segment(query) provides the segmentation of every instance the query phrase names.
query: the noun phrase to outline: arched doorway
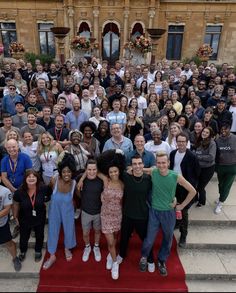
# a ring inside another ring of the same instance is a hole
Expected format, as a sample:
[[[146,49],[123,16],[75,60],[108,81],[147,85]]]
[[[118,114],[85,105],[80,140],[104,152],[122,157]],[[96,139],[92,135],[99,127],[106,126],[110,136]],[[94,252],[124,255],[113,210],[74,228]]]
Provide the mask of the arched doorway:
[[[102,39],[102,55],[103,59],[108,61],[110,65],[114,65],[115,61],[119,59],[120,53],[120,35],[118,27],[115,23],[110,22],[106,24],[103,30]]]

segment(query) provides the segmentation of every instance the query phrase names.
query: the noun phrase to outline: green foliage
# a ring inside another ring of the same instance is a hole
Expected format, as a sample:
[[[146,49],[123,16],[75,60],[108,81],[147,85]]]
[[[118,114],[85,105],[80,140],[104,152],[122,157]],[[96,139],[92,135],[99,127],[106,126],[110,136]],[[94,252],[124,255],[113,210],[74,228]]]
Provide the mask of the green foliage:
[[[188,64],[193,61],[197,66],[201,65],[202,61],[201,60],[198,56],[195,55],[190,58],[186,57],[181,60],[181,62],[185,63],[184,64],[188,63]]]
[[[44,54],[36,54],[31,52],[27,52],[26,54],[25,52],[25,59],[27,62],[31,62],[34,67],[35,63],[35,60],[38,59],[40,60],[42,65],[44,65],[46,63],[50,64],[51,63],[54,61],[54,57],[50,55]]]

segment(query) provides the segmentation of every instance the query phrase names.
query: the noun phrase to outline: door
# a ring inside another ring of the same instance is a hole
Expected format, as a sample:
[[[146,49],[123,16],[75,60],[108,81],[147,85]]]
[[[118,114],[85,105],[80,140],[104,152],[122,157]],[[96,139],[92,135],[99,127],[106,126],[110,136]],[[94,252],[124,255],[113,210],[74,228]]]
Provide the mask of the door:
[[[114,65],[116,60],[118,60],[120,55],[120,34],[117,25],[111,22],[111,23],[106,24],[103,31],[102,40],[102,53],[103,59],[108,61],[110,65]]]

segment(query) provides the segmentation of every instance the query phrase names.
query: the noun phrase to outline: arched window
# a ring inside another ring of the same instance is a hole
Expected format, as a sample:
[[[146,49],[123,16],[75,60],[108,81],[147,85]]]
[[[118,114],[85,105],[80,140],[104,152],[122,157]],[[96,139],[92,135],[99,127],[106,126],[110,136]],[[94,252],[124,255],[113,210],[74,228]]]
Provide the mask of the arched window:
[[[143,27],[141,23],[136,23],[133,28],[131,34],[131,40],[134,40],[138,37],[145,34],[144,33]]]
[[[103,32],[103,59],[107,60],[110,64],[114,64],[116,60],[120,59],[119,58],[120,52],[120,35],[118,26],[114,23],[110,22],[105,25]]]
[[[82,22],[79,27],[79,31],[78,31],[77,35],[84,37],[88,39],[92,36],[91,35],[90,29],[88,23],[84,22]]]

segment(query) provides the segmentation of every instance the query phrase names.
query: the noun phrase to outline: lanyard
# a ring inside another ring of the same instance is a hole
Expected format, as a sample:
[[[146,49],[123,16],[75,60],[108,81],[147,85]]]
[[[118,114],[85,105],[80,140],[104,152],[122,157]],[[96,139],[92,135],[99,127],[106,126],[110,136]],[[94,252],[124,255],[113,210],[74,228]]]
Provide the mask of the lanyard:
[[[50,148],[47,153],[47,156],[45,150],[43,154],[45,159],[47,163],[49,162],[49,158]]]
[[[12,174],[14,175],[16,171],[18,163],[18,159],[14,165],[14,163],[11,159],[10,157],[9,159],[9,163]]]
[[[59,132],[59,136],[58,134],[58,132],[55,127],[55,136],[57,141],[60,141],[63,129],[61,128]]]
[[[33,211],[34,209],[36,198],[36,194],[37,193],[34,193],[31,198],[29,194],[29,197],[32,205]]]

